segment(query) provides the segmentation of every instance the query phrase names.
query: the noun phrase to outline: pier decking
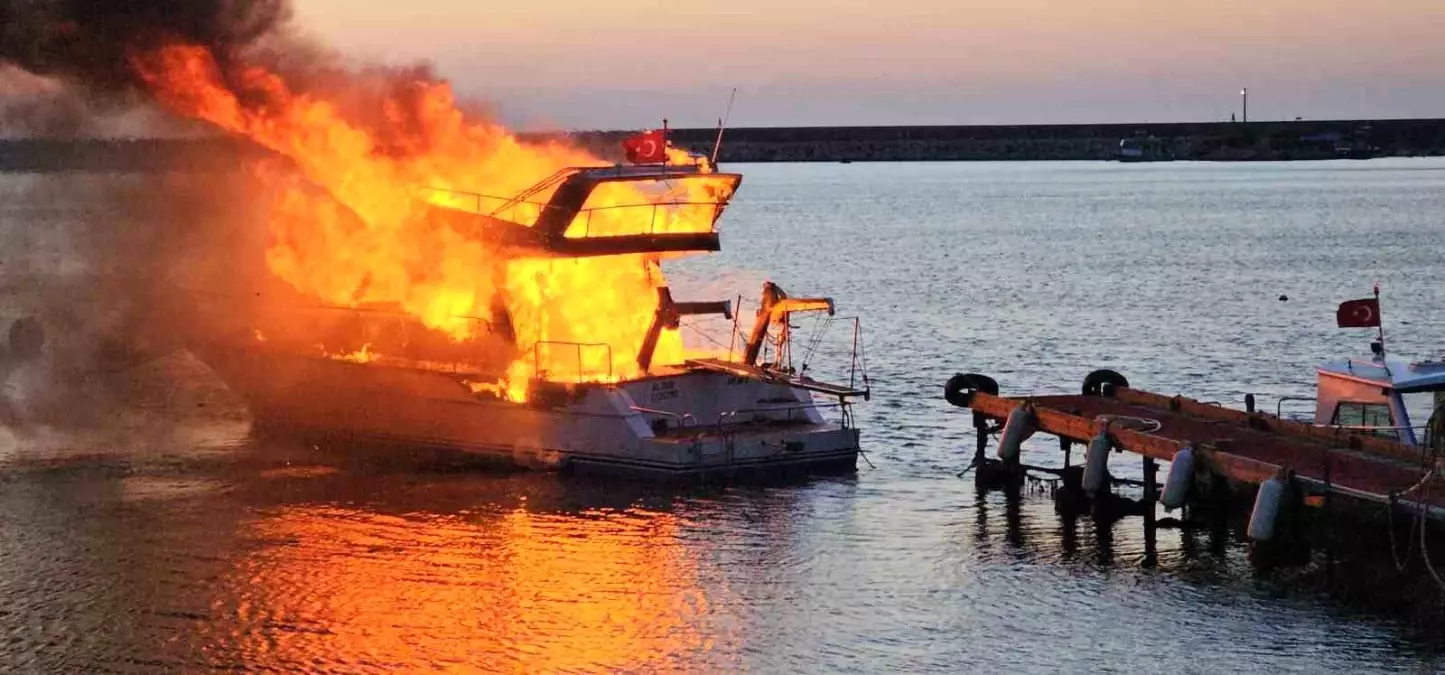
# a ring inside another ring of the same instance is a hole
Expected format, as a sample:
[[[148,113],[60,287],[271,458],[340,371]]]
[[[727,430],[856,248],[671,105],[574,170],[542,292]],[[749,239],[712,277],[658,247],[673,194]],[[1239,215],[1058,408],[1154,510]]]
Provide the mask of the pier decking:
[[[1329,494],[1357,501],[1393,506],[1445,521],[1445,485],[1430,473],[1441,474],[1427,451],[1381,438],[1344,430],[1308,425],[1265,413],[1235,410],[1182,397],[1169,397],[1130,388],[1116,388],[1104,395],[1067,395],[1002,397],[979,391],[968,393],[967,406],[981,419],[1003,422],[1018,406],[1032,405],[1040,431],[1085,444],[1102,430],[1110,418],[1136,418],[1158,423],[1158,429],[1144,432],[1113,423],[1107,428],[1115,448],[1153,459],[1169,461],[1185,446],[1193,446],[1198,470],[1256,485],[1288,469],[1311,495]]]

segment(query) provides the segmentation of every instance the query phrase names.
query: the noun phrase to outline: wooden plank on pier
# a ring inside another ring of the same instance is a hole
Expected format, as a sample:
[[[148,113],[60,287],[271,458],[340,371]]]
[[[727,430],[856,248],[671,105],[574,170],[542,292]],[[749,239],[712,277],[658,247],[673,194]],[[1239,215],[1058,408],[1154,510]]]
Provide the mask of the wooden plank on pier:
[[[1111,428],[1111,434],[1115,441],[1117,447],[1148,457],[1158,460],[1171,461],[1176,453],[1184,447],[1187,443],[1121,427]]]
[[[1047,407],[1035,407],[1035,414],[1039,423],[1040,430],[1046,433],[1080,442],[1087,442],[1097,433],[1098,425],[1094,420],[1073,415]],[[976,391],[973,395],[970,407],[973,411],[1000,421],[1006,421],[1011,412],[1026,403],[1034,403],[1029,399],[1016,399],[999,397]]]
[[[1001,421],[1005,420],[1013,410],[1027,403],[1034,404],[1040,431],[1081,443],[1087,443],[1102,429],[1102,423],[1091,418],[1048,407],[1048,400],[1016,399],[998,397],[976,391],[971,402],[971,410]],[[1174,455],[1184,444],[1178,441],[1137,431],[1121,426],[1112,426],[1109,431],[1120,448],[1146,456],[1167,461],[1172,459]]]
[[[1180,396],[1168,397],[1155,393],[1129,388],[1116,389],[1116,397],[1121,401],[1133,405],[1169,411],[1196,418],[1242,425],[1261,431],[1326,443],[1340,447],[1372,453],[1425,467],[1430,461],[1420,450],[1397,442],[1356,431],[1332,427],[1322,427],[1282,418],[1262,412],[1253,413],[1205,403]]]
[[[1276,475],[1282,467],[1244,456],[1233,454],[1205,446],[1197,449],[1199,459],[1216,474],[1226,476],[1234,480],[1258,484]]]
[[[1036,408],[1035,413],[1042,431],[1081,442],[1088,442],[1098,431],[1099,426],[1094,420],[1047,408]]]

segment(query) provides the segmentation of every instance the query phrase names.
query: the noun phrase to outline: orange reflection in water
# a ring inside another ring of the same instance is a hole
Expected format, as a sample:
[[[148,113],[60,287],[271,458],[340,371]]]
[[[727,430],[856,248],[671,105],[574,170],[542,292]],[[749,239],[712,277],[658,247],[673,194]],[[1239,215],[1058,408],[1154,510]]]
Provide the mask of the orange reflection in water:
[[[216,661],[238,661],[252,667],[363,667],[531,672],[677,669],[713,647],[709,604],[698,583],[697,563],[678,536],[679,522],[673,514],[637,511],[550,515],[519,510],[482,516],[391,516],[334,508],[287,508],[253,525],[261,546],[241,562],[236,589],[216,600],[215,612],[234,611],[242,628],[218,640],[224,646],[212,651]]]

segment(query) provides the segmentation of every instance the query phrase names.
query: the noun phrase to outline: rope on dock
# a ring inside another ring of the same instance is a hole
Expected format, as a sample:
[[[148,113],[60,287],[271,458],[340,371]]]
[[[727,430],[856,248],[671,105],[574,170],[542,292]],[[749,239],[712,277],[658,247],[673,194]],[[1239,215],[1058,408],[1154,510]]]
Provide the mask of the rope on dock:
[[[1397,551],[1397,545],[1393,523],[1393,515],[1397,507],[1399,498],[1414,492],[1423,486],[1431,479],[1434,472],[1433,469],[1427,471],[1418,482],[1402,491],[1391,491],[1388,495],[1389,502],[1386,507],[1387,511],[1387,528],[1389,532],[1392,558],[1398,572],[1404,572],[1413,551],[1414,537],[1407,535],[1407,549],[1402,560]],[[1423,512],[1410,527],[1411,536],[1416,528],[1423,529],[1422,524]]]
[[[1440,588],[1442,593],[1445,594],[1445,580],[1435,568],[1430,558],[1426,533],[1427,521],[1427,507],[1428,491],[1427,489],[1420,499],[1420,512],[1418,517],[1419,521],[1421,555],[1426,569]],[[1426,481],[1435,475],[1436,470],[1432,469],[1426,476]]]
[[[1404,562],[1402,562],[1398,550],[1393,522],[1393,516],[1397,501],[1397,495],[1392,492],[1389,496],[1389,503],[1386,507],[1387,515],[1387,529],[1390,540],[1390,551],[1392,555],[1392,560],[1398,572],[1403,573],[1406,569],[1406,565],[1413,551],[1414,537],[1407,537],[1407,549],[1404,556]],[[1415,524],[1419,525],[1417,520]],[[1414,528],[1412,524],[1412,533]]]
[[[1156,419],[1120,415],[1099,415],[1095,417],[1095,421],[1104,423],[1106,427],[1120,424],[1125,428],[1144,433],[1152,433],[1162,428],[1162,423]]]
[[[1392,491],[1389,495],[1388,516],[1389,520],[1387,528],[1389,532],[1392,558],[1398,572],[1404,572],[1415,542],[1413,537],[1409,538],[1403,564],[1398,554],[1393,523],[1393,514],[1399,497],[1412,493],[1428,486],[1435,477],[1445,475],[1439,472],[1439,464],[1434,468],[1427,470],[1417,483],[1403,491],[1397,492]],[[1419,510],[1411,529],[1418,529],[1421,558],[1427,572],[1445,594],[1445,578],[1435,568],[1429,554],[1427,531],[1429,490],[1426,488],[1418,500]]]

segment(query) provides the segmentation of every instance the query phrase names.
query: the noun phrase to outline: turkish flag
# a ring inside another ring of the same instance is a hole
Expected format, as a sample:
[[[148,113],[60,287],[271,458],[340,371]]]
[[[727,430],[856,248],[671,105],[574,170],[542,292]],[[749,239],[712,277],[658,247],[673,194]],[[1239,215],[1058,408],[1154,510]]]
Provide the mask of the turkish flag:
[[[667,159],[665,134],[660,130],[648,130],[624,140],[622,144],[628,162],[635,164],[664,163]]]
[[[1362,299],[1347,301],[1340,304],[1337,311],[1337,325],[1342,328],[1349,327],[1377,327],[1381,325],[1380,320],[1379,303],[1377,298]]]

